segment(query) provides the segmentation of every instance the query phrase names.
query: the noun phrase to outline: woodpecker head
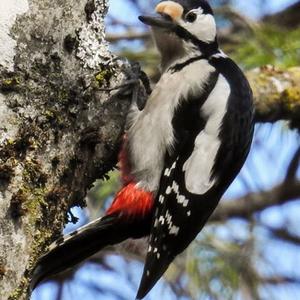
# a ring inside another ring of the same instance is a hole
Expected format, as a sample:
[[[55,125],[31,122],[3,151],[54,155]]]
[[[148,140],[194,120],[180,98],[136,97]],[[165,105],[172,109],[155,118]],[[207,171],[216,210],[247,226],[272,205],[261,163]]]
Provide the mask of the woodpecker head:
[[[157,5],[155,10],[158,16],[140,16],[139,19],[144,23],[151,26],[158,49],[161,53],[162,57],[162,64],[168,65],[176,59],[184,56],[193,52],[199,52],[207,56],[218,51],[218,46],[216,36],[216,25],[212,9],[206,0],[175,0],[173,1],[162,1]]]

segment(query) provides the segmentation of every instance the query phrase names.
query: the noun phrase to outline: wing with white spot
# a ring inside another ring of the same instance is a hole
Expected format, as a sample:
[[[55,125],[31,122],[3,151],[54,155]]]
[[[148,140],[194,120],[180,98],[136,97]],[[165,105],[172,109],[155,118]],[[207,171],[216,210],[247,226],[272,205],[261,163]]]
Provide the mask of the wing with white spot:
[[[240,71],[233,66],[235,76],[233,81],[238,83],[229,87],[227,78],[221,74],[217,78],[215,86],[209,92],[205,101],[196,101],[192,100],[182,107],[174,118],[173,125],[177,140],[174,153],[166,158],[165,168],[162,174],[159,191],[156,198],[154,218],[149,241],[149,247],[143,275],[138,294],[138,299],[142,298],[154,285],[163,274],[175,257],[185,249],[195,238],[205,224],[217,205],[222,195],[236,176],[244,162],[249,150],[253,133],[253,115],[251,91]],[[217,103],[210,103],[210,99]]]
[[[213,72],[209,77],[208,82],[203,88],[203,95],[195,95],[191,93],[188,98],[183,100],[175,112],[172,122],[176,143],[172,154],[167,154],[165,160],[165,167],[161,177],[160,186],[156,199],[154,218],[149,243],[149,249],[146,260],[143,277],[140,286],[138,294],[138,299],[143,298],[165,271],[176,255],[182,252],[195,237],[201,228],[199,218],[203,220],[203,226],[211,212],[210,206],[212,202],[203,201],[204,205],[199,205],[199,200],[196,205],[195,195],[193,195],[187,190],[184,175],[185,169],[190,166],[184,165],[192,154],[195,148],[195,142],[196,138],[203,130],[206,121],[200,116],[200,109],[203,105],[216,84],[219,76],[217,72]],[[199,227],[194,225],[199,223]]]
[[[214,207],[213,202],[206,199],[196,199],[197,196],[193,195],[187,191],[183,182],[184,178],[183,168],[184,160],[177,158],[165,168],[161,181],[161,188],[156,199],[156,210],[154,214],[154,218],[149,241],[149,247],[146,260],[144,272],[137,299],[141,299],[153,286],[166,270],[176,255],[182,252],[196,236],[202,227],[206,222]],[[204,204],[199,206],[199,200]]]

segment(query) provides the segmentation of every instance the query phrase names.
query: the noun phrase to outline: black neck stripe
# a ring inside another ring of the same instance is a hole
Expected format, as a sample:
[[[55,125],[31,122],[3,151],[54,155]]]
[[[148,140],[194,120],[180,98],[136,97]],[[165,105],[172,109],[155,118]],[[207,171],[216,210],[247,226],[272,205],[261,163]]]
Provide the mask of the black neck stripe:
[[[177,36],[186,41],[190,41],[192,43],[200,50],[202,54],[208,57],[209,57],[218,52],[218,44],[217,39],[210,43],[206,43],[200,40],[195,36],[184,28],[179,25],[176,25],[174,29],[174,30],[177,35]]]
[[[206,59],[208,58],[204,55],[200,55],[200,56],[193,57],[187,60],[182,63],[175,64],[175,65],[170,67],[168,70],[169,71],[171,71],[171,73],[175,73],[180,71],[187,66],[192,63],[198,60]]]

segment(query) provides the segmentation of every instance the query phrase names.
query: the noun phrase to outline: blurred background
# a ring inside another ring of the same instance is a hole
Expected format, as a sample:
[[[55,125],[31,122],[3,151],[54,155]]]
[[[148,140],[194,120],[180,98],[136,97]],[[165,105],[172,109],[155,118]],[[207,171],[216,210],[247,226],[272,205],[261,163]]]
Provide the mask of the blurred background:
[[[300,173],[298,168],[300,153],[299,132],[284,122],[257,124],[255,137],[249,157],[241,172],[223,198],[220,206],[235,207],[234,214],[231,209],[225,214],[216,214],[191,246],[171,266],[164,277],[150,293],[146,299],[155,299],[235,300],[266,299],[279,300],[300,299]],[[300,1],[290,0],[222,0],[210,1],[215,10],[219,29],[219,38],[222,49],[239,63],[245,71],[267,65],[273,65],[284,70],[300,65]],[[78,267],[46,282],[36,289],[32,296],[32,300],[75,300],[80,299],[127,300],[134,299],[142,272],[146,240],[130,241],[97,254]],[[153,45],[148,28],[138,22],[138,15],[152,13],[157,1],[131,0],[110,0],[110,8],[106,19],[107,27],[107,39],[111,44],[111,50],[118,55],[140,63],[154,84],[159,78],[159,57]],[[65,229],[65,234],[100,216],[111,201],[114,194],[119,188],[118,171],[110,173],[106,181],[96,182],[87,199],[87,208],[83,210],[74,208],[70,213],[70,222]]]

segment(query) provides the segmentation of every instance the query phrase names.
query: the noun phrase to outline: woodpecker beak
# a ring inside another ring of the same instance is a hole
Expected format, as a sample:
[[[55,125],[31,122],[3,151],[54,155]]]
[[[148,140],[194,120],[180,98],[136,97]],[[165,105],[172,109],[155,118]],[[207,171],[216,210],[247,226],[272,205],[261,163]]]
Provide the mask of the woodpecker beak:
[[[161,2],[157,5],[155,10],[160,16],[155,17],[149,16],[141,16],[139,17],[140,21],[150,26],[163,28],[171,30],[175,28],[176,26],[177,21],[182,17],[184,10],[184,8],[180,4],[173,1],[164,1],[162,2]]]

